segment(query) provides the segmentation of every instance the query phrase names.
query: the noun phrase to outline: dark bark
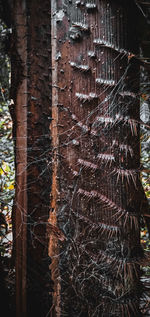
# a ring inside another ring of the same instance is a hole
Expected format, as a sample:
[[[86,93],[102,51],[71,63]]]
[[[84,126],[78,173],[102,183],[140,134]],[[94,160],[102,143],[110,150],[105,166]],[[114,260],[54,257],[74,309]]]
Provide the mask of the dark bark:
[[[12,85],[11,94],[14,101],[14,125],[16,133],[15,152],[16,177],[15,210],[15,232],[16,236],[14,237],[15,241],[15,257],[16,279],[16,312],[17,316],[26,316],[26,230],[27,202],[26,188],[27,180],[27,175],[26,171],[27,165],[27,97],[26,93],[27,79],[27,69],[26,62],[27,64],[26,43],[26,11],[22,1],[14,1],[13,15],[14,21],[13,25],[12,54],[11,58],[12,64]]]
[[[66,316],[70,317],[125,316],[140,317],[139,302],[142,293],[140,265],[143,259],[143,252],[140,245],[140,225],[142,192],[139,174],[140,169],[139,122],[139,72],[137,31],[135,27],[136,9],[131,1],[89,1],[60,1],[51,0],[52,9],[48,0],[16,1],[14,7],[14,39],[13,78],[13,97],[15,101],[16,125],[16,266],[17,316]],[[49,127],[51,123],[53,159],[51,162],[51,143]],[[53,303],[52,302],[52,285],[50,274],[54,284]],[[49,205],[51,207],[49,220]],[[49,270],[50,258],[52,262]]]
[[[45,317],[49,311],[51,306],[51,298],[52,286],[50,277],[48,247],[47,225],[49,217],[50,201],[51,179],[51,142],[49,126],[51,121],[51,21],[50,2],[46,0],[31,1],[27,1],[28,17],[28,45],[27,49],[28,53],[28,120],[27,165],[28,165],[27,174],[28,217],[27,250],[27,262],[28,288],[27,302],[28,312],[27,316],[34,316]]]
[[[5,0],[7,1],[0,0],[0,19],[2,19],[2,20],[6,25],[9,29],[12,25],[12,1],[10,0]]]
[[[7,287],[6,280],[5,280],[7,276],[6,270],[5,272],[4,269],[5,266],[3,262],[5,261],[3,259],[0,254],[0,291],[1,305],[1,309],[2,309],[4,314],[6,315],[4,316],[10,316],[11,313],[12,315],[12,311],[10,309],[10,304],[9,299],[10,301],[10,295]]]
[[[52,47],[53,69],[58,72],[53,74],[53,123],[52,127],[53,143],[55,149],[54,158],[53,178],[57,180],[52,189],[52,195],[55,199],[52,222],[59,226],[66,238],[61,242],[54,237],[50,244],[50,254],[52,258],[52,277],[54,281],[54,316],[141,316],[139,308],[139,301],[142,291],[140,280],[140,264],[143,258],[143,253],[140,243],[140,222],[142,194],[140,180],[139,114],[139,65],[136,58],[139,54],[138,49],[138,36],[136,28],[136,8],[131,1],[71,1],[58,2],[52,1],[53,30]],[[57,262],[55,257],[56,251],[58,255]]]
[[[15,115],[14,124],[16,132],[16,187],[15,210],[15,222],[16,288],[16,304],[17,316],[46,316],[51,306],[51,296],[52,286],[50,277],[48,247],[47,225],[49,216],[50,195],[51,185],[51,161],[50,157],[51,149],[51,143],[49,125],[51,121],[51,49],[50,24],[50,4],[48,0],[40,1],[31,1],[15,0],[13,10],[13,30],[12,53],[12,90],[11,94],[15,104]]]
[[[149,110],[149,121],[145,122],[145,125],[142,126],[141,131],[144,136],[148,135],[149,133],[150,119],[150,100],[149,93],[150,73],[150,69],[146,64],[145,67],[141,67],[141,79],[140,83],[141,95],[145,95],[145,102],[147,103]],[[145,7],[146,15],[147,19],[144,19],[145,24],[143,23],[144,24],[143,31],[141,37],[141,54],[143,59],[149,63],[150,57],[150,43],[149,39],[150,35],[149,18],[148,20],[150,9],[150,4],[147,3],[147,6]],[[148,228],[149,236],[150,238],[150,206],[148,205],[148,201],[145,195],[144,190],[143,193],[143,213],[147,228]],[[143,142],[146,144],[143,144],[142,148],[146,148],[145,149],[149,154],[149,147],[148,142]],[[146,172],[149,173],[149,171]],[[142,26],[141,24],[140,27]]]

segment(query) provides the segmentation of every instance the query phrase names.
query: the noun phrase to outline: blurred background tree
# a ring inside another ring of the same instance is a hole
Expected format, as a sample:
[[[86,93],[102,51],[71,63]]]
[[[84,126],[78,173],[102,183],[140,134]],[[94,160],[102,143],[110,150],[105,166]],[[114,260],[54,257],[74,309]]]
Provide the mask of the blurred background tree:
[[[11,221],[14,193],[14,181],[15,177],[14,156],[14,148],[12,134],[12,119],[9,110],[9,106],[11,102],[9,94],[10,86],[10,81],[11,71],[10,60],[8,52],[8,44],[10,33],[10,29],[6,26],[2,20],[0,20],[0,150],[1,148],[0,155],[0,284],[0,289],[1,309],[5,312],[5,316],[7,316],[11,313],[13,315],[12,300],[14,293],[14,270],[11,266],[12,242],[12,219]]]

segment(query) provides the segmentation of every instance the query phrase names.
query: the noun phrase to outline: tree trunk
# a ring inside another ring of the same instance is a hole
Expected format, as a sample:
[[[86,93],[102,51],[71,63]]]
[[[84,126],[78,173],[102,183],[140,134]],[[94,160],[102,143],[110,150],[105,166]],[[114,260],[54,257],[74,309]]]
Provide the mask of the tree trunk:
[[[16,227],[15,231],[16,237],[16,296],[17,316],[34,316],[45,317],[51,306],[51,297],[52,285],[50,277],[48,249],[48,244],[47,225],[49,216],[51,181],[51,142],[49,126],[51,119],[51,42],[50,31],[51,27],[50,14],[50,5],[48,0],[40,1],[31,1],[18,0],[14,1],[13,16],[12,68],[12,95],[15,105],[16,144],[16,208],[15,213],[16,217],[15,221]]]
[[[78,317],[140,316],[139,301],[142,291],[140,283],[140,264],[143,258],[143,252],[140,245],[140,218],[142,206],[141,202],[142,196],[140,178],[139,109],[139,66],[135,59],[138,51],[137,31],[135,27],[136,11],[131,1],[107,0],[60,1],[51,0],[51,8],[48,0],[15,0],[14,15],[13,79],[16,120],[16,260],[17,316],[58,316]],[[51,299],[52,289],[50,274],[53,281],[53,299]]]
[[[140,164],[139,123],[139,67],[135,56],[138,52],[137,32],[135,19],[137,14],[136,9],[131,1],[102,1],[52,1],[52,60],[53,64],[52,87],[52,132],[54,153],[53,164],[52,208],[51,223],[61,230],[58,237],[52,237],[50,241],[50,255],[52,259],[51,269],[54,282],[54,307],[53,316],[133,316],[140,316],[139,301],[142,290],[140,283],[140,263],[143,257],[143,252],[140,245],[140,217],[141,211]]]
[[[12,94],[15,104],[15,116],[14,129],[16,132],[15,150],[16,158],[15,156],[16,164],[16,183],[15,206],[14,214],[15,212],[15,245],[16,289],[16,312],[17,316],[26,316],[26,268],[27,252],[26,248],[27,230],[27,195],[26,191],[27,181],[27,49],[26,51],[27,45],[26,37],[27,27],[26,28],[27,21],[26,12],[22,2],[17,0],[14,4],[14,20],[15,22],[13,30],[12,49],[13,47],[12,58]]]

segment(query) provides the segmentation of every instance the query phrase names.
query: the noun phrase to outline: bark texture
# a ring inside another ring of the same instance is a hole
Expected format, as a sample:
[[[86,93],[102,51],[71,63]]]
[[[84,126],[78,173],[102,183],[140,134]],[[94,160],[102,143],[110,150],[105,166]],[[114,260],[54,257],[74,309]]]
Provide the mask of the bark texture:
[[[28,224],[27,259],[28,291],[27,301],[28,305],[28,316],[41,316],[45,317],[51,306],[51,295],[52,287],[49,268],[50,260],[48,256],[48,242],[47,227],[49,216],[51,181],[51,142],[49,126],[51,121],[51,32],[51,21],[50,2],[46,0],[31,1],[27,1],[28,15],[28,77],[29,75],[28,83],[28,142],[27,146],[28,150],[28,180],[27,184],[28,206]]]
[[[55,199],[51,222],[60,228],[60,235],[50,240],[50,255],[52,259],[52,277],[54,281],[54,307],[53,316],[117,316],[141,316],[139,308],[139,300],[142,290],[140,283],[140,266],[143,256],[143,252],[140,243],[140,219],[142,200],[140,177],[139,114],[139,67],[135,57],[138,52],[137,30],[135,26],[136,10],[131,1],[90,1],[52,1],[52,46],[53,74],[52,78],[53,112],[53,123],[52,128],[54,149],[54,160],[53,176],[56,186],[52,187],[52,195]]]
[[[143,252],[140,245],[140,218],[142,207],[142,195],[140,179],[139,110],[139,63],[135,63],[138,50],[137,32],[135,26],[136,11],[131,1],[107,0],[51,0],[51,8],[49,0],[16,0],[14,7],[14,41],[16,48],[13,59],[13,75],[16,122],[16,273],[17,299],[17,316],[86,317],[127,317],[140,317],[139,302],[142,291],[140,280],[140,264],[143,258]],[[52,136],[52,152],[50,136]],[[53,291],[50,275],[53,281]],[[51,297],[53,292],[53,302]]]
[[[51,35],[50,4],[48,0],[40,1],[30,1],[20,0],[14,1],[13,14],[13,30],[12,53],[12,97],[15,103],[15,117],[14,124],[16,132],[16,195],[15,222],[16,226],[15,230],[16,248],[16,298],[17,316],[46,316],[51,306],[51,296],[52,286],[49,267],[50,261],[48,254],[48,242],[47,227],[49,215],[51,180],[51,142],[49,126],[51,119]]]
[[[20,316],[20,312],[23,316],[26,316],[26,265],[27,255],[26,250],[27,228],[26,224],[27,218],[27,195],[26,191],[27,181],[27,49],[26,51],[27,45],[26,36],[27,28],[26,11],[25,7],[21,1],[14,1],[14,18],[12,46],[13,53],[12,54],[12,80],[13,86],[11,93],[15,103],[15,109],[14,126],[16,141],[15,139],[16,181],[15,208],[15,231],[15,241],[16,283],[16,312],[17,316]]]

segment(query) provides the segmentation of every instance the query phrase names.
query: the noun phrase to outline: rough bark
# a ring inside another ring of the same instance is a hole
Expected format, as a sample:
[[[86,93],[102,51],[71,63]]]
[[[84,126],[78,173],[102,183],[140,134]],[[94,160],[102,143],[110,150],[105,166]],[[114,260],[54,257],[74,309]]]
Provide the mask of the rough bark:
[[[140,178],[139,113],[139,65],[136,61],[138,45],[135,23],[136,11],[131,1],[81,0],[67,0],[51,1],[51,8],[48,0],[16,0],[14,7],[14,38],[16,45],[14,49],[13,76],[16,123],[16,274],[17,300],[17,316],[68,316],[77,317],[140,316],[139,301],[142,291],[140,280],[140,264],[143,258],[143,252],[140,245],[140,218],[142,207],[142,198]],[[53,155],[52,168],[50,155],[51,144],[49,127],[51,123],[51,128]],[[50,279],[50,272],[54,284],[53,303],[51,303],[52,285]],[[51,81],[52,83],[52,115],[51,112]],[[52,262],[49,269],[50,257]]]
[[[15,208],[15,243],[16,255],[15,259],[16,263],[16,312],[18,317],[21,312],[22,316],[26,316],[26,234],[27,200],[26,190],[27,180],[27,109],[27,53],[26,49],[27,45],[26,38],[26,11],[22,1],[16,1],[14,4],[14,20],[15,22],[13,28],[13,44],[15,43],[13,48],[12,61],[12,78],[13,86],[12,95],[14,99],[15,103],[15,115],[16,121],[13,123],[16,127],[16,140],[15,144],[16,156],[16,185]],[[18,40],[15,42],[16,38]]]
[[[16,304],[17,316],[46,316],[51,306],[51,283],[49,265],[47,225],[49,216],[51,181],[51,161],[50,157],[51,143],[49,125],[51,121],[51,65],[50,8],[50,4],[48,0],[40,1],[35,1],[15,0],[13,10],[13,31],[12,54],[12,90],[11,94],[15,104],[15,117],[14,124],[16,132],[16,198],[15,209],[16,269]]]
[[[28,316],[41,316],[45,317],[50,309],[51,305],[51,295],[52,287],[50,277],[50,272],[49,268],[50,260],[48,254],[48,242],[47,227],[49,216],[51,181],[51,143],[49,126],[51,121],[51,32],[51,19],[50,2],[46,0],[31,1],[27,1],[28,15],[28,89],[28,142],[27,146],[28,150],[28,165],[27,174],[28,180],[27,185],[28,207],[28,224],[27,257],[28,293],[27,299],[28,309]]]
[[[53,181],[56,185],[52,187],[52,195],[55,201],[52,207],[51,223],[59,228],[59,236],[50,240],[50,255],[52,259],[51,269],[54,282],[54,308],[52,316],[140,316],[139,301],[142,290],[140,283],[140,266],[143,256],[143,252],[140,245],[140,219],[142,198],[140,179],[139,116],[139,66],[136,60],[138,49],[137,32],[135,27],[136,9],[131,1],[95,1],[52,1],[52,24],[53,90],[53,123],[52,128],[54,152],[53,165]]]
[[[147,129],[147,134],[149,134],[148,129],[149,131],[150,121],[150,100],[149,93],[150,73],[150,69],[149,65],[145,65],[145,67],[141,67],[141,79],[140,83],[141,93],[143,95],[145,95],[146,102],[148,107],[147,116],[149,116],[149,121],[145,122],[146,125],[142,126],[142,132],[145,136]],[[148,64],[149,63],[150,55],[150,40],[149,42],[150,33],[149,20],[145,21],[147,19],[144,19],[144,25],[141,24],[140,26],[143,31],[141,35],[141,54],[143,59],[147,60]],[[143,213],[147,228],[148,228],[149,236],[150,238],[150,206],[148,205],[148,201],[145,196],[145,200],[144,198],[144,192],[143,195],[143,201],[145,201],[145,204],[143,204]],[[145,10],[147,13],[147,17],[148,19],[148,14],[150,11],[150,3],[147,3]],[[143,144],[146,151],[149,153],[148,142],[144,143],[146,144]],[[149,173],[149,171],[146,172]]]

